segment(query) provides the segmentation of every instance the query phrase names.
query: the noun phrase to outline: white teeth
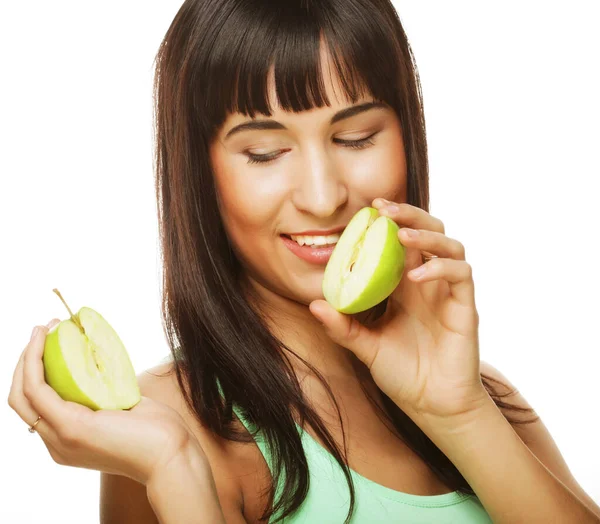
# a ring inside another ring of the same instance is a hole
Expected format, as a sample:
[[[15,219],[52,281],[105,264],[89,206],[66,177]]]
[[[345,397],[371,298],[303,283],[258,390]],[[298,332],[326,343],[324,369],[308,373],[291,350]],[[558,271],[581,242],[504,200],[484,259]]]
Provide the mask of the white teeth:
[[[290,235],[292,239],[298,243],[301,246],[307,245],[316,246],[331,244],[336,244],[340,238],[340,234],[332,234],[334,235],[322,236],[302,236]]]

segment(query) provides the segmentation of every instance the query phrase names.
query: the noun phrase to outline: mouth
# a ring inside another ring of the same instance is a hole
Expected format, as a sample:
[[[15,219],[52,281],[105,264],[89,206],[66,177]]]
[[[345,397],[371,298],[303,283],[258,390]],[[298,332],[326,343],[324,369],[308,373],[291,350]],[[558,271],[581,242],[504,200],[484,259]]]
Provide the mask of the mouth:
[[[281,234],[280,237],[285,247],[292,253],[305,262],[314,265],[324,267],[329,260],[335,248],[340,235],[338,234],[333,234],[326,236],[301,236],[286,234]]]
[[[341,230],[340,232],[326,235],[303,235],[281,234],[281,236],[290,240],[302,247],[306,246],[315,249],[332,247],[336,245],[341,236]]]

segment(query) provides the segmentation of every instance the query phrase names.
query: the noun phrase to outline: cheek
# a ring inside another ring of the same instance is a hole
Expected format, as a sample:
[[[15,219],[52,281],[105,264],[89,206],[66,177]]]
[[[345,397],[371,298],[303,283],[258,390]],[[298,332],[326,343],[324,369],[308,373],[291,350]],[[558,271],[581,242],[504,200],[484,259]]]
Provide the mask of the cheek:
[[[282,207],[288,197],[287,182],[281,178],[281,172],[253,166],[247,164],[245,158],[232,160],[220,157],[217,153],[213,158],[215,169],[215,177],[221,212],[225,228],[239,256],[252,266],[257,263],[256,259],[264,259],[265,250],[272,251],[275,234]]]
[[[387,179],[382,181],[381,195],[389,200],[397,202],[405,202],[407,191],[407,170],[405,152],[401,137],[398,137],[399,146],[395,147],[390,147],[382,160],[382,165],[390,167]]]
[[[278,216],[279,210],[285,199],[287,194],[286,188],[280,177],[269,176],[264,173],[253,175],[252,171],[245,173],[241,169],[234,174],[222,177],[218,187],[224,219],[234,229],[257,233],[266,230],[273,230]]]
[[[395,202],[405,201],[406,193],[407,172],[405,154],[401,136],[399,133],[388,133],[380,137],[375,146],[347,157],[345,171],[350,174],[349,180],[351,185],[350,190],[360,196],[361,201],[369,202],[376,198],[382,197]]]

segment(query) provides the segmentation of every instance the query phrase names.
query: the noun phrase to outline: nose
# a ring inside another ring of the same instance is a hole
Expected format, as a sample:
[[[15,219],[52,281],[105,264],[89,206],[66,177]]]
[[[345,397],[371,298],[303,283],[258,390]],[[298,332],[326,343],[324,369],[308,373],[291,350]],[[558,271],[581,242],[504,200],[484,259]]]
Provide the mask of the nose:
[[[312,154],[304,165],[304,169],[298,174],[297,183],[293,191],[292,200],[296,208],[318,217],[326,218],[331,216],[347,201],[348,195],[347,185],[342,173],[337,170],[335,164],[325,152],[317,151]]]

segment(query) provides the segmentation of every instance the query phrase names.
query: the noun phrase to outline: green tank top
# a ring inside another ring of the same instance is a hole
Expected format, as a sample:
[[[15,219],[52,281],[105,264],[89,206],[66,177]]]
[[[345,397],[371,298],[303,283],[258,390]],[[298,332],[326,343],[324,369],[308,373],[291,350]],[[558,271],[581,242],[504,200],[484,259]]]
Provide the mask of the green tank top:
[[[457,491],[446,494],[430,496],[420,496],[397,491],[374,482],[350,469],[355,488],[355,508],[350,522],[354,524],[399,523],[422,524],[491,524],[492,520],[476,496],[463,494]],[[308,494],[302,505],[291,515],[284,520],[284,524],[340,524],[344,522],[349,509],[350,494],[348,484],[341,468],[332,455],[305,430],[296,424],[301,437],[309,468],[310,482]],[[262,453],[271,472],[273,472],[273,464],[266,441],[259,430],[256,436],[256,443]],[[233,406],[233,410],[248,431],[252,432],[254,426],[242,416],[240,410]],[[282,481],[276,488],[276,501],[281,494]]]

